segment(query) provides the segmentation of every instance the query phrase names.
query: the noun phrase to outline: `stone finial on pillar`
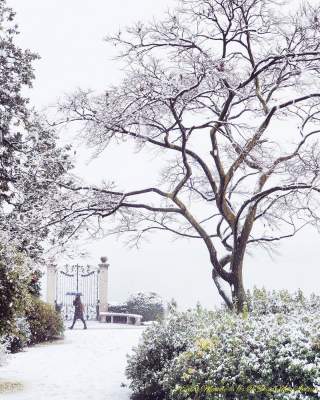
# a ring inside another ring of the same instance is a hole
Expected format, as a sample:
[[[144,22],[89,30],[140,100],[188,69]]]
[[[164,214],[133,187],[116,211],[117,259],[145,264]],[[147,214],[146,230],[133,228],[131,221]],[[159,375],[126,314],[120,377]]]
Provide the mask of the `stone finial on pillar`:
[[[108,271],[109,265],[107,262],[107,257],[101,257],[101,264],[99,264],[99,308],[100,312],[107,312],[108,310]]]
[[[47,302],[52,305],[55,305],[56,295],[56,265],[52,264],[51,264],[47,266]]]

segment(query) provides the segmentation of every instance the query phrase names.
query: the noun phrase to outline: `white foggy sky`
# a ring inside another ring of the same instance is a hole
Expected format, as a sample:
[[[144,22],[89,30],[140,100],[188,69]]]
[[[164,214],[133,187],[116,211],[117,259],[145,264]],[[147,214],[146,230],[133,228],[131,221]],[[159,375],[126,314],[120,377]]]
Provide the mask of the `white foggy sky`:
[[[113,33],[126,25],[139,20],[147,20],[164,12],[168,5],[173,4],[174,0],[114,0],[57,0],[53,1],[33,0],[8,0],[8,4],[15,9],[21,33],[19,41],[22,45],[40,54],[41,60],[36,63],[36,80],[30,96],[33,103],[39,110],[54,102],[58,98],[78,87],[101,90],[121,79],[122,74],[116,62],[112,61],[115,51],[101,39],[106,35]],[[160,233],[154,235],[137,250],[129,250],[119,241],[112,237],[93,243],[87,243],[85,250],[89,251],[90,256],[85,262],[96,263],[101,255],[109,256],[110,268],[109,296],[111,301],[122,301],[131,293],[139,291],[155,291],[167,299],[174,297],[181,307],[193,307],[198,300],[205,306],[209,307],[221,301],[211,280],[211,269],[205,246],[200,242],[181,240],[172,241],[172,237]],[[247,256],[245,263],[245,287],[260,286],[271,288],[286,288],[292,290],[301,288],[307,292],[318,292],[320,236],[309,228],[292,240],[284,242],[279,250],[280,254],[271,260],[266,253],[256,249],[252,257]],[[83,159],[78,169],[86,180],[97,182],[101,179],[116,181],[121,187],[137,182],[139,187],[149,177],[152,170],[152,155],[146,156],[130,155],[130,147],[126,146],[124,157],[121,148],[113,148],[107,151],[103,158],[87,165],[88,158],[82,150]]]

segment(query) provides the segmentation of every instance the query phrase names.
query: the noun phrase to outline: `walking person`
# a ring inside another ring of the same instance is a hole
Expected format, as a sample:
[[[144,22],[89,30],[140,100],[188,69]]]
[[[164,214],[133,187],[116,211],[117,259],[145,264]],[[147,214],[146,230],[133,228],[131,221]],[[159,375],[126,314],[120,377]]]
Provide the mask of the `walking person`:
[[[74,317],[72,325],[69,329],[73,329],[74,326],[77,319],[79,319],[83,322],[84,326],[84,329],[87,329],[86,323],[84,317],[84,307],[81,301],[80,294],[77,294],[74,301],[73,302],[75,309]]]

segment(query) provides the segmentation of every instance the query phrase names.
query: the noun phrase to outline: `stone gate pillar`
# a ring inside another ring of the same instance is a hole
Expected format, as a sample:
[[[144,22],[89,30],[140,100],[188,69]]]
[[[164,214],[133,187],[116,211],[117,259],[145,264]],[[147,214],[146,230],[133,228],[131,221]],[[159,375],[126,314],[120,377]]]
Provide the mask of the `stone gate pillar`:
[[[47,266],[47,302],[50,304],[55,305],[56,295],[56,265],[52,264],[54,265],[51,265]]]
[[[99,312],[107,312],[108,310],[108,271],[109,265],[107,262],[107,257],[101,257],[101,264],[99,264]]]

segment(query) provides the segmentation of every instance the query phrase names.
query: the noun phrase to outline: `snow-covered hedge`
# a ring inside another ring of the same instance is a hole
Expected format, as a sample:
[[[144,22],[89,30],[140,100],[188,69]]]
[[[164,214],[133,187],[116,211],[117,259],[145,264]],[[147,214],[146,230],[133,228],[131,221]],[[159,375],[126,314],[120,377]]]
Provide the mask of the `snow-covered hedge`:
[[[18,256],[12,251],[13,255],[10,254],[8,250],[4,251],[0,244],[0,335],[11,333],[15,330],[16,324],[16,318],[24,313],[24,309],[28,305],[29,299],[28,289],[29,271],[20,261]]]
[[[164,308],[163,301],[159,295],[153,292],[145,293],[140,292],[135,294],[131,295],[125,303],[116,305],[110,304],[108,310],[111,312],[125,313],[138,314],[142,315],[144,321],[153,321],[162,319],[164,315]]]
[[[4,365],[6,361],[7,357],[7,344],[5,340],[5,338],[0,336],[0,366]]]
[[[254,317],[246,319],[230,315],[225,315],[211,327],[210,333],[195,341],[192,346],[180,354],[171,362],[162,379],[162,384],[169,398],[173,400],[182,400],[195,397],[198,391],[201,399],[212,399],[214,394],[233,395],[234,399],[247,397],[250,393],[263,394],[268,398],[290,399],[301,398],[299,391],[305,391],[307,400],[314,390],[320,389],[320,358],[319,337],[320,319],[316,314],[294,315],[269,315],[261,319]]]
[[[30,343],[34,344],[61,337],[63,333],[64,329],[63,322],[61,315],[55,311],[55,309],[50,305],[35,297],[33,297],[30,305],[26,311],[26,317],[30,327]]]
[[[201,400],[226,399],[248,399],[250,391],[260,398],[298,399],[311,399],[313,390],[320,389],[320,313],[312,305],[312,299],[296,300],[296,307],[282,307],[287,302],[291,303],[291,295],[277,307],[278,312],[264,310],[260,314],[257,308],[250,314],[245,312],[240,316],[224,311],[210,313],[200,310],[171,315],[168,320],[161,324],[147,329],[139,345],[128,361],[127,375],[131,382],[131,387],[136,398],[147,400],[164,399],[176,400],[197,399]],[[267,296],[278,297],[278,294],[267,294]],[[304,396],[294,391],[305,391]]]
[[[306,297],[300,289],[294,293],[284,290],[268,292],[266,289],[262,289],[254,288],[253,290],[247,292],[247,304],[251,312],[262,315],[262,314],[289,313],[301,311],[301,312],[308,311],[315,311],[320,310],[320,296],[313,294],[309,297]]]
[[[172,360],[182,352],[186,350],[192,346],[197,336],[201,337],[208,329],[214,319],[214,313],[199,310],[195,312],[174,313],[170,315],[169,319],[150,326],[143,333],[141,342],[134,350],[133,355],[128,358],[128,363],[126,371],[127,376],[131,381],[131,387],[137,398],[146,399],[159,399],[164,398],[164,388],[162,382],[166,369]]]
[[[10,352],[15,353],[20,351],[30,343],[31,339],[31,332],[29,323],[25,317],[20,317],[15,319],[14,324],[12,324],[10,331],[6,336],[7,348]]]

